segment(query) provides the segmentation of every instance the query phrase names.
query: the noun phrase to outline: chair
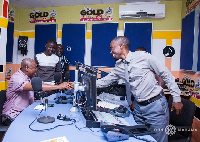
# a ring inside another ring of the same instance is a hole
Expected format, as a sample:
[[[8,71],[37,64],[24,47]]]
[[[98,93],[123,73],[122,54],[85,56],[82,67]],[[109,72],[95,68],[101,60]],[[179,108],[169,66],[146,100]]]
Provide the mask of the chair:
[[[175,109],[172,113],[170,110],[170,119],[169,123],[177,128],[175,134],[169,135],[168,140],[169,138],[169,142],[187,142],[191,141],[191,132],[193,120],[195,112],[195,108],[196,108],[195,104],[189,100],[185,99],[182,98],[181,100],[183,104],[183,108],[181,113],[177,115]],[[171,109],[173,100],[171,98],[168,103],[169,109]]]
[[[2,117],[4,117],[11,120],[12,122],[12,119],[8,116],[4,114],[2,114],[3,107],[4,103],[6,100],[6,90],[2,90],[1,92],[0,90],[0,140],[1,140],[4,134],[8,128],[10,126],[6,126],[6,125],[2,123]]]

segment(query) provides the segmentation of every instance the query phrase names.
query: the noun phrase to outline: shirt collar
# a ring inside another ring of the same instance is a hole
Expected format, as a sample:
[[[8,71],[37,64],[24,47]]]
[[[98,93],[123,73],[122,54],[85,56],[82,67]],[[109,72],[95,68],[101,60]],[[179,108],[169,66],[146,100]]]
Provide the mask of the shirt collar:
[[[131,51],[129,51],[129,53],[127,55],[125,60],[129,63],[131,62]]]

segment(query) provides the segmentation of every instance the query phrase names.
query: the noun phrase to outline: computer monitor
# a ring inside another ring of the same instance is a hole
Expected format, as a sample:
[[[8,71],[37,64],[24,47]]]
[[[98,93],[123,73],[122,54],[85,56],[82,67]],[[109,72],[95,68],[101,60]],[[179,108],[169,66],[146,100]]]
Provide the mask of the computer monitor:
[[[96,74],[91,73],[87,72],[84,72],[81,78],[82,85],[85,86],[85,91],[82,92],[82,93],[85,97],[86,98],[85,109],[90,110],[88,111],[92,110],[96,111],[97,107],[96,109],[97,102],[96,97],[97,96],[96,81],[97,77]]]

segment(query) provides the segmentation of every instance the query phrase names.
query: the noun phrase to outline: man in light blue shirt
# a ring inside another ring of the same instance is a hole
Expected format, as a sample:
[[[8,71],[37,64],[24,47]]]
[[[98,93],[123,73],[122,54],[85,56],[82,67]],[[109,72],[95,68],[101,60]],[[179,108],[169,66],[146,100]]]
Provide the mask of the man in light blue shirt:
[[[161,77],[165,82],[170,91],[173,98],[172,112],[175,108],[177,115],[181,112],[183,105],[181,102],[180,91],[176,83],[174,78],[171,73],[166,67],[161,64],[157,58],[146,52],[141,51],[133,52],[129,50],[130,43],[128,39],[124,36],[120,36],[115,38],[111,42],[110,46],[111,50],[111,53],[116,60],[116,64],[114,69],[105,77],[101,79],[97,80],[97,88],[101,88],[107,86],[113,82],[121,79],[125,80],[125,59],[128,64],[128,69],[129,77],[130,89],[133,94],[135,98],[134,105],[134,117],[135,121],[139,124],[150,124],[150,129],[156,132],[156,133],[152,135],[158,142],[168,142],[168,137],[164,130],[169,123],[169,114],[168,105],[167,101],[165,97],[162,93],[162,87],[158,83],[155,77],[155,73]]]

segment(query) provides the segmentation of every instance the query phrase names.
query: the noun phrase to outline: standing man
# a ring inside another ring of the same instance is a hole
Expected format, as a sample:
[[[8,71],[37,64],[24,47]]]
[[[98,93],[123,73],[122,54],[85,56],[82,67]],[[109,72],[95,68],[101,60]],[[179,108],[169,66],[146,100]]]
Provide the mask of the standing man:
[[[25,58],[27,59],[23,59],[21,63],[21,68],[15,73],[11,76],[6,93],[6,101],[4,104],[2,114],[5,114],[9,116],[13,119],[17,117],[24,109],[34,102],[34,92],[32,88],[31,82],[32,76],[33,78],[36,74],[37,68],[36,69],[36,64],[34,60],[29,58]],[[66,82],[59,85],[50,85],[42,84],[42,90],[44,91],[62,89],[66,89],[71,90],[73,87],[73,83],[67,82]],[[10,125],[11,121],[12,120],[8,119],[2,118],[3,122],[7,125]]]
[[[69,81],[70,79],[70,75],[69,66],[70,62],[68,58],[67,57],[63,55],[63,46],[61,44],[57,44],[56,49],[56,54],[59,58],[59,60],[61,63],[61,67],[62,71],[61,69],[62,75],[62,81]]]
[[[161,77],[160,77],[156,74],[155,73],[155,77],[158,82],[158,83],[163,89],[165,87],[165,83]],[[136,51],[141,51],[146,52],[146,49],[143,47],[139,47],[134,50]]]
[[[61,65],[59,59],[59,57],[52,53],[54,52],[56,48],[56,44],[57,44],[55,40],[53,39],[49,39],[45,45],[46,49],[44,52],[37,54],[36,53],[35,59],[37,66],[37,76],[41,78],[44,84],[54,84],[54,73],[57,72],[61,72]]]
[[[173,97],[173,102],[171,111],[176,110],[177,116],[181,112],[183,105],[181,102],[180,91],[176,83],[174,78],[168,69],[160,64],[159,60],[150,54],[146,52],[133,52],[129,51],[130,42],[125,36],[120,36],[113,39],[110,44],[111,53],[115,59],[117,59],[115,67],[107,76],[97,81],[97,88],[105,87],[117,80],[120,79],[126,80],[125,73],[125,69],[128,65],[128,71],[126,72],[129,76],[127,82],[131,83],[130,84],[130,90],[133,94],[135,98],[134,105],[134,117],[135,121],[139,124],[150,124],[150,129],[156,133],[152,135],[156,141],[161,142],[168,142],[168,137],[164,130],[165,128],[169,123],[169,118],[168,105],[167,101],[165,97],[162,93],[162,88],[157,82],[155,78],[155,73],[161,77],[165,82],[169,89]],[[132,100],[128,99],[128,104],[131,105],[131,101]],[[130,93],[128,93],[126,98],[130,98]],[[158,130],[162,130],[164,131],[156,131]]]

